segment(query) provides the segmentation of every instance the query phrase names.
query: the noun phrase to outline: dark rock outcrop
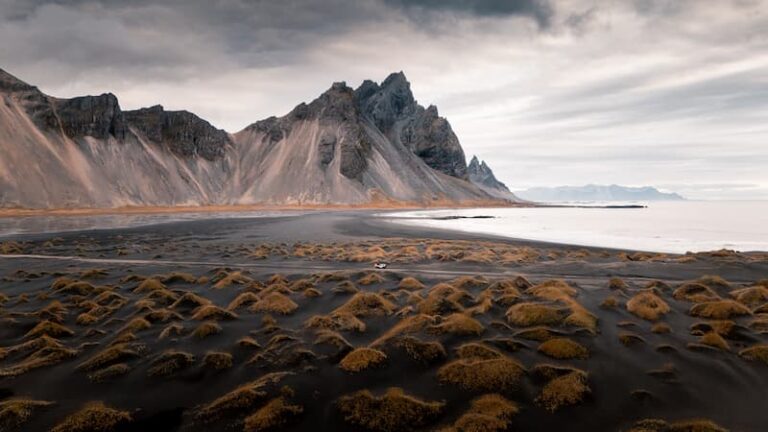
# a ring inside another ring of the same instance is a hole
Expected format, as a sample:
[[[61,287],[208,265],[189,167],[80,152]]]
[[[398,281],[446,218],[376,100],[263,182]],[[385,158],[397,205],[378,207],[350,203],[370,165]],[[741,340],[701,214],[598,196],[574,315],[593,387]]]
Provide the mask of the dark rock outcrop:
[[[158,143],[166,147],[175,154],[186,157],[200,156],[208,160],[215,160],[224,156],[226,147],[232,143],[226,132],[216,128],[206,121],[188,111],[165,111],[162,106],[157,105],[147,108],[124,112],[125,118],[129,125],[139,131],[151,142]]]
[[[458,140],[447,120],[439,116],[436,107],[431,106],[426,109],[417,103],[412,94],[409,83],[403,72],[390,74],[380,86],[371,81],[364,81],[355,92],[355,98],[362,115],[367,118],[392,141],[401,143],[421,158],[430,167],[451,176],[463,179],[467,178],[467,168],[465,156]]]
[[[467,170],[469,179],[472,183],[496,190],[509,193],[510,192],[506,185],[498,180],[495,176],[493,172],[484,161],[480,162],[477,156],[473,156]]]
[[[63,132],[71,138],[78,138],[88,136],[99,139],[106,139],[111,136],[119,140],[125,139],[125,119],[115,95],[108,93],[97,96],[86,96],[69,99],[60,99],[55,101],[55,107]]]

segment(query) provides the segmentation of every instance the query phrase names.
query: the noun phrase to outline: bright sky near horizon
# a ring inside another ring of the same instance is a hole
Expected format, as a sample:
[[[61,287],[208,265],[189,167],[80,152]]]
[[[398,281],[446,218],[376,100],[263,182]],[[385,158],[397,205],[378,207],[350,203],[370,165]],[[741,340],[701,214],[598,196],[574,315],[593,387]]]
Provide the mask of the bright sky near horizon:
[[[302,101],[311,101],[337,80],[356,87],[364,79],[383,80],[391,71],[404,71],[420,104],[435,104],[452,125],[467,154],[486,160],[498,177],[514,190],[535,186],[598,184],[651,185],[696,199],[768,199],[768,0],[281,0],[171,0],[167,1],[73,0],[0,0],[0,67],[52,95],[63,97],[114,92],[126,110],[160,103],[168,109],[187,109],[232,133],[265,116],[282,115]]]

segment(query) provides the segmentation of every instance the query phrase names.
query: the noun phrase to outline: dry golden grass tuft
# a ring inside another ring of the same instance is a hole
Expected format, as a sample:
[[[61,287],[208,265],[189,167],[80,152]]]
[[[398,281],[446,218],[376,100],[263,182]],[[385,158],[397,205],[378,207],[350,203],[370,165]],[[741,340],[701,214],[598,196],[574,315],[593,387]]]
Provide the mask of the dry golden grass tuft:
[[[562,280],[549,280],[536,285],[526,290],[526,293],[540,299],[554,301],[563,300],[568,301],[577,294],[577,290]]]
[[[213,286],[214,289],[222,289],[230,286],[234,284],[246,284],[253,281],[252,279],[244,274],[240,271],[226,272],[228,271],[220,271],[214,276],[213,281],[215,282]]]
[[[289,290],[293,292],[303,291],[308,289],[312,289],[316,288],[316,286],[312,279],[306,278],[302,278],[304,279],[299,279],[291,282],[289,286]]]
[[[618,336],[619,340],[623,345],[628,346],[632,346],[640,344],[645,344],[646,340],[642,337],[634,333],[628,332],[620,332]]]
[[[515,416],[520,410],[515,403],[498,394],[486,394],[475,399],[471,402],[470,407],[454,424],[450,430],[466,432],[499,432],[507,430],[510,424],[511,418]]]
[[[714,332],[722,336],[729,336],[736,326],[736,322],[729,320],[712,320],[714,321],[698,322],[690,326],[691,334],[700,336],[708,332]]]
[[[717,348],[724,351],[730,351],[730,347],[727,341],[719,334],[715,332],[709,332],[702,335],[699,340],[701,344]]]
[[[131,414],[127,411],[123,411],[106,406],[103,402],[91,402],[86,405],[80,410],[69,416],[62,422],[51,429],[51,432],[72,432],[95,431],[108,431],[113,430],[119,425],[131,422],[132,418]]]
[[[448,284],[454,287],[459,290],[464,290],[472,288],[480,288],[485,287],[489,285],[488,279],[482,276],[461,276],[456,278],[449,281]]]
[[[564,320],[562,324],[587,330],[591,334],[597,334],[598,319],[597,317],[575,301],[572,300],[568,302],[571,312]]]
[[[469,316],[462,313],[453,313],[440,321],[438,324],[430,327],[430,332],[437,334],[472,335],[479,335],[484,331],[484,327],[480,322]]]
[[[550,380],[543,388],[540,394],[535,400],[538,404],[549,411],[553,412],[564,406],[575,405],[582,401],[591,391],[587,383],[587,376],[586,372],[576,370],[574,371]]]
[[[335,313],[331,315],[316,315],[307,320],[305,324],[306,327],[318,329],[324,329],[340,331],[353,331],[363,333],[366,329],[365,323],[353,315],[348,313]]]
[[[730,292],[730,295],[740,302],[750,307],[756,307],[768,301],[768,288],[761,286],[753,286],[736,290]]]
[[[600,307],[606,309],[613,309],[619,306],[619,302],[618,299],[612,296],[608,296],[601,302]]]
[[[368,292],[361,292],[356,294],[344,304],[335,310],[332,314],[346,314],[358,317],[383,316],[390,315],[395,311],[396,305],[379,294]]]
[[[19,398],[0,401],[0,430],[9,431],[20,429],[27,421],[31,419],[35,412],[44,409],[53,405],[53,402]]]
[[[72,330],[60,324],[47,320],[45,320],[40,322],[23,336],[26,338],[35,338],[44,335],[54,337],[69,337],[75,334]]]
[[[537,303],[521,303],[511,306],[506,312],[506,317],[509,323],[517,326],[521,326],[525,327],[543,325],[552,325],[559,324],[564,318],[561,309],[555,307]]]
[[[460,302],[461,300],[472,297],[467,292],[459,289],[449,284],[443,283],[439,283],[429,289],[426,297],[420,300],[415,294],[411,297],[416,302],[416,306],[419,312],[432,315],[439,315],[462,311],[464,309]]]
[[[196,308],[203,305],[211,304],[210,300],[192,292],[185,292],[182,296],[177,299],[171,304],[170,308],[174,309],[179,307],[186,308]]]
[[[195,338],[202,339],[212,335],[220,333],[222,331],[222,327],[214,321],[205,321],[195,328],[192,334]]]
[[[734,316],[751,315],[751,311],[745,306],[733,300],[718,300],[716,301],[709,301],[693,305],[689,311],[690,315],[703,318],[714,319],[727,319]]]
[[[768,365],[768,344],[758,344],[742,350],[739,352],[739,356],[748,360],[755,361],[760,361]]]
[[[456,349],[456,353],[459,358],[466,359],[474,358],[481,359],[489,359],[503,356],[503,354],[498,350],[485,344],[476,342],[469,342],[460,346]]]
[[[231,417],[237,413],[250,408],[259,401],[267,397],[267,390],[287,376],[292,374],[288,372],[277,372],[264,375],[258,379],[240,386],[209,403],[202,406],[195,410],[195,418],[198,422],[205,423],[212,423],[222,419]]]
[[[442,366],[437,373],[437,378],[441,383],[453,385],[468,391],[491,391],[508,390],[516,387],[525,371],[522,365],[509,357],[504,356],[487,359],[461,359],[452,361]]]
[[[760,334],[768,333],[768,316],[761,316],[750,321],[747,325],[748,328],[757,333]]]
[[[145,319],[141,317],[136,317],[127,323],[120,329],[116,333],[130,333],[137,332],[151,328],[151,323]]]
[[[303,412],[303,407],[299,405],[291,404],[283,395],[272,400],[252,414],[245,418],[243,432],[252,432],[263,431],[278,428],[284,426]]]
[[[93,382],[103,382],[111,380],[119,376],[125,375],[130,372],[131,368],[127,364],[123,363],[118,363],[104,368],[88,374],[88,379]]]
[[[369,272],[357,280],[358,284],[367,286],[384,282],[384,277],[377,273],[373,272]]]
[[[191,318],[198,321],[207,320],[233,320],[238,318],[237,314],[212,304],[203,305],[194,310]]]
[[[143,349],[141,346],[135,346],[125,343],[113,345],[97,353],[77,366],[77,370],[90,371],[94,371],[108,365],[130,359],[139,357]]]
[[[160,280],[153,278],[149,278],[141,282],[133,291],[135,293],[145,293],[159,290],[163,290],[167,288],[165,284],[163,284]]]
[[[233,356],[229,353],[225,352],[213,351],[208,351],[203,358],[203,362],[204,366],[210,369],[218,370],[222,370],[230,368],[233,366]]]
[[[335,287],[331,289],[331,292],[342,295],[349,295],[358,293],[360,290],[352,281],[346,280],[338,283]]]
[[[162,340],[168,338],[172,336],[177,336],[182,335],[184,331],[184,327],[179,324],[174,323],[170,324],[162,330],[158,336],[158,340]]]
[[[167,377],[173,375],[182,370],[192,365],[195,361],[194,355],[186,352],[173,350],[169,350],[159,355],[159,357],[152,362],[152,366],[147,371],[149,377]]]
[[[245,305],[249,305],[259,301],[259,297],[257,294],[250,292],[243,292],[230,302],[227,307],[227,310],[234,311],[241,307]]]
[[[386,363],[387,357],[385,353],[379,350],[365,347],[359,347],[350,352],[340,361],[339,366],[342,370],[349,372],[359,372],[367,369],[380,367]]]
[[[672,328],[667,324],[662,322],[656,322],[651,328],[651,332],[657,334],[667,334],[672,332]]]
[[[408,276],[400,280],[397,288],[413,291],[420,290],[425,288],[425,285],[417,279],[413,277]]]
[[[318,289],[314,288],[306,288],[302,293],[304,297],[309,298],[316,298],[321,296],[322,294]]]
[[[728,281],[721,277],[717,275],[705,275],[694,281],[707,286],[713,289],[718,290],[726,290],[726,291],[731,289],[731,285]]]
[[[545,326],[537,326],[520,330],[514,333],[516,337],[528,340],[541,341],[545,341],[555,337],[555,333],[549,328]]]
[[[728,430],[709,420],[703,419],[682,420],[670,423],[663,420],[655,419],[645,419],[635,423],[628,432],[728,432]]]
[[[286,315],[292,314],[298,308],[298,304],[285,295],[278,292],[273,292],[268,294],[255,303],[250,306],[249,310],[253,312],[271,312]]]
[[[608,285],[609,289],[614,290],[624,291],[629,289],[629,287],[626,283],[625,281],[620,278],[616,277],[612,277],[609,281]]]
[[[689,282],[681,285],[671,293],[676,300],[682,300],[696,303],[719,300],[721,298],[712,289],[707,286],[700,283],[693,282]]]
[[[445,358],[447,355],[445,348],[437,341],[424,341],[412,336],[403,336],[395,339],[393,345],[404,350],[409,357],[415,361],[426,365],[435,363]]]
[[[363,390],[352,394],[343,396],[337,401],[337,405],[345,421],[355,426],[378,432],[390,432],[422,428],[435,420],[441,413],[445,405],[443,402],[425,401],[406,394],[399,388],[389,388],[383,396],[377,397],[367,390]]]
[[[426,329],[431,325],[435,323],[436,318],[430,315],[422,314],[418,314],[405,317],[383,333],[374,341],[369,346],[379,346],[394,338],[404,335],[416,333]]]
[[[151,310],[144,315],[144,319],[145,319],[151,323],[161,322],[176,321],[181,321],[184,319],[182,315],[174,311],[164,308],[160,308]]]
[[[318,345],[329,345],[335,348],[337,352],[343,354],[347,353],[353,349],[352,345],[341,335],[334,331],[326,329],[321,329],[316,332],[316,337],[313,344]]]
[[[629,312],[641,318],[651,321],[656,321],[662,316],[670,312],[670,307],[663,299],[651,291],[641,291],[626,302],[626,307]]]
[[[572,358],[585,359],[590,355],[588,349],[579,343],[566,338],[554,338],[541,343],[538,348],[538,351],[547,356],[559,359],[574,359]]]

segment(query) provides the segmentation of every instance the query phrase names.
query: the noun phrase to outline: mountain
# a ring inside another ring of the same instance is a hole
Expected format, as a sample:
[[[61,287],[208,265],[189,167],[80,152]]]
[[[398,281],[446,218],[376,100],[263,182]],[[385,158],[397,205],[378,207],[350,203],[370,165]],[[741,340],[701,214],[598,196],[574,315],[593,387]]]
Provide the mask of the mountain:
[[[477,156],[473,156],[467,169],[468,177],[470,181],[491,195],[501,198],[508,198],[512,194],[504,183],[500,182],[495,176],[491,168],[487,165],[485,161],[480,162]]]
[[[112,93],[64,99],[52,97],[0,69],[0,207],[47,208],[256,204],[361,204],[394,205],[405,202],[427,205],[517,200],[511,193],[498,193],[471,181],[462,147],[448,122],[433,105],[425,108],[416,102],[404,73],[393,73],[380,84],[366,80],[355,90],[340,81],[312,102],[300,104],[283,117],[271,117],[254,123],[233,135],[186,111],[167,111],[160,105],[124,112]]]
[[[565,186],[548,188],[546,187],[532,188],[522,191],[517,191],[516,195],[526,200],[545,202],[578,201],[660,201],[685,200],[682,196],[675,193],[663,193],[652,187],[628,187],[616,185],[590,185],[583,186]]]

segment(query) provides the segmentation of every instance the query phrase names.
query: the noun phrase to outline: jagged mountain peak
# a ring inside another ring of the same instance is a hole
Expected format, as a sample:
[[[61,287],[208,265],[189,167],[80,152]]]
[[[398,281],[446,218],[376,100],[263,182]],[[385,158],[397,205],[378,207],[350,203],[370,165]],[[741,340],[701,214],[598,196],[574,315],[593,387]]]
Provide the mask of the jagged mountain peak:
[[[491,169],[483,159],[482,161],[474,154],[467,169],[470,181],[491,192],[498,193],[511,196],[512,195],[506,185],[498,180]]]

